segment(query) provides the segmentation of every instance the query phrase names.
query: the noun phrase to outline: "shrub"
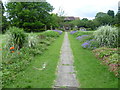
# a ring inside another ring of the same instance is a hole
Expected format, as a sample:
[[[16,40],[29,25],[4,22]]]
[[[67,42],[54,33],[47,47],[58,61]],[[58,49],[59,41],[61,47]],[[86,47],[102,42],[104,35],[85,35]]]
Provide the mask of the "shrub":
[[[118,29],[117,28],[106,25],[107,26],[102,26],[97,29],[98,30],[94,32],[94,36],[96,41],[98,41],[100,46],[114,47],[117,47],[118,41]]]
[[[93,51],[99,59],[102,59],[106,57],[110,56],[115,53],[117,53],[117,49],[115,48],[116,49],[112,48],[100,47],[102,48],[100,48],[93,50]]]
[[[46,37],[58,37],[59,35],[59,33],[51,30],[48,30],[43,33]]]
[[[24,29],[22,29],[15,27],[10,27],[8,31],[6,32],[7,36],[7,40],[6,38],[7,42],[6,40],[6,46],[9,47],[13,46],[17,49],[19,49],[23,47],[25,42],[26,42],[26,35],[23,30]]]
[[[119,73],[117,72],[120,71],[119,68],[119,63],[118,58],[119,60],[118,56],[118,52],[116,48],[112,48],[100,47],[102,48],[98,48],[94,50],[93,51],[98,59],[102,60],[102,63],[106,65],[108,65],[110,71],[114,72],[115,76],[118,76]]]

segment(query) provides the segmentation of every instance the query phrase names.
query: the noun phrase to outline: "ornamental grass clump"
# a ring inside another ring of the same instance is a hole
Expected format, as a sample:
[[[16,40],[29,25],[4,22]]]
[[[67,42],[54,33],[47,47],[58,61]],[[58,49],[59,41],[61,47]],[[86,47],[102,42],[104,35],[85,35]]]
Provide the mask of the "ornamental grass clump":
[[[8,31],[6,33],[6,47],[10,47],[13,46],[17,49],[21,49],[24,45],[24,44],[26,41],[26,35],[23,30],[24,29],[22,29],[15,27],[10,27]]]
[[[32,33],[28,35],[28,41],[27,39],[28,43],[27,46],[29,47],[33,47],[38,44],[39,44],[39,40],[37,36],[38,35],[36,35]]]
[[[118,29],[116,27],[112,27],[107,25],[106,26],[102,26],[97,29],[98,30],[93,33],[94,35],[95,40],[100,43],[98,44],[101,46],[111,47],[114,48],[118,46]]]

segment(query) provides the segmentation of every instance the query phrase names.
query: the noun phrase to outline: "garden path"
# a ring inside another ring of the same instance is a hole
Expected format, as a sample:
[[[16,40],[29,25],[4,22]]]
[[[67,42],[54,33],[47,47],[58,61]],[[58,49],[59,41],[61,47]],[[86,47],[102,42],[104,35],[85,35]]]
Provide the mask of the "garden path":
[[[65,32],[64,40],[62,45],[61,52],[60,60],[58,65],[57,72],[57,78],[55,82],[55,87],[54,85],[55,88],[66,87],[71,88],[75,88],[79,87],[78,81],[77,81],[75,72],[73,64],[73,56],[72,51],[70,47],[70,43],[68,38],[68,34],[69,33]]]

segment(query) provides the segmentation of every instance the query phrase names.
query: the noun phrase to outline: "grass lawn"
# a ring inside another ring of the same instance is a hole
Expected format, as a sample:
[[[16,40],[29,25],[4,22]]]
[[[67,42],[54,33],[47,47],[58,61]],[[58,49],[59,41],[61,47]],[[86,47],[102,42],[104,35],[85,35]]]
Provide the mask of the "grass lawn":
[[[48,48],[48,50],[44,52],[44,54],[36,56],[34,59],[34,61],[32,61],[30,66],[24,71],[19,74],[14,83],[12,83],[6,86],[5,88],[52,88],[52,87],[54,83],[54,81],[56,77],[55,72],[56,72],[56,68],[58,63],[60,54],[60,50],[63,40],[64,32],[60,37],[55,40]],[[42,70],[38,70],[41,68],[42,68],[42,67],[44,63],[46,64],[46,68]]]
[[[74,60],[74,63],[75,69],[77,72],[77,77],[80,84],[80,88],[118,88],[118,78],[115,77],[113,73],[108,71],[107,66],[102,65],[100,60],[96,59],[94,55],[91,51],[84,49],[80,46],[81,44],[78,40],[74,39],[76,38],[74,37],[73,36],[69,34],[69,38],[71,46],[73,53],[75,62]]]

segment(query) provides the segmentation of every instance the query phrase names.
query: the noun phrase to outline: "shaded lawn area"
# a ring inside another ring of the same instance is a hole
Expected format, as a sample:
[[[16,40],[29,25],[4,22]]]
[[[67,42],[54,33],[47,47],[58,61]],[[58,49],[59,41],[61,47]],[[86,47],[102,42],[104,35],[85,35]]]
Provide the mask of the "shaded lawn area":
[[[15,82],[12,83],[4,87],[7,88],[52,88],[52,87],[54,83],[54,81],[56,77],[55,73],[56,71],[56,69],[58,62],[60,54],[60,50],[63,40],[64,33],[54,41],[48,48],[48,50],[47,50],[41,55],[36,56],[33,61],[32,61],[30,66],[24,71],[19,74],[16,79]],[[41,70],[39,70],[41,67],[42,69],[42,67],[45,62],[46,66],[45,69]]]
[[[77,72],[77,77],[80,84],[80,88],[118,88],[118,78],[114,76],[114,74],[112,72],[108,71],[108,70],[107,66],[102,65],[100,60],[96,59],[96,58],[92,52],[92,51],[85,49],[84,50],[81,46],[81,44],[78,40],[77,41],[75,37],[69,34],[69,38],[70,42],[74,57],[74,63],[75,69]]]

